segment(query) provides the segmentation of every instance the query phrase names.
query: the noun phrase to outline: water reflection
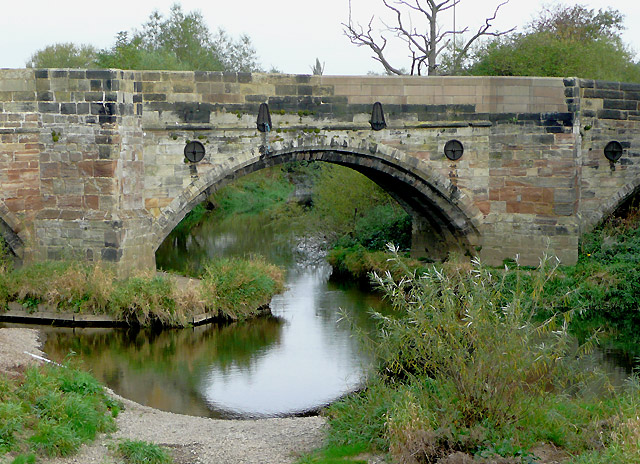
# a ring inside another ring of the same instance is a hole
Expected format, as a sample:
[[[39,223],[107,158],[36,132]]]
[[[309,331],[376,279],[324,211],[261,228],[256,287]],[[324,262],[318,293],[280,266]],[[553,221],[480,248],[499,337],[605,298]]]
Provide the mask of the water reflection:
[[[256,319],[250,323],[205,326],[188,329],[156,332],[149,330],[138,331],[109,329],[74,329],[43,327],[46,338],[43,350],[54,360],[61,361],[71,352],[76,353],[98,378],[119,394],[142,404],[165,410],[187,414],[214,417],[225,417],[225,412],[209,409],[203,399],[201,380],[212,367],[225,375],[239,370],[252,371],[265,350],[279,347],[284,321],[275,317]]]
[[[339,306],[343,302],[341,298],[332,298],[332,291],[323,291],[330,268],[324,267],[313,270],[291,271],[288,280],[289,290],[272,300],[272,311],[286,321],[278,346],[262,352],[258,363],[250,370],[234,369],[230,372],[223,372],[220,366],[212,365],[203,381],[204,396],[212,408],[225,410],[230,416],[247,417],[285,415],[302,412],[327,404],[360,385],[363,375],[363,361],[365,357],[346,324],[337,324]]]
[[[192,230],[190,235],[175,234],[169,237],[157,252],[158,265],[165,269],[196,271],[206,259],[216,256],[241,256],[261,254],[271,261],[287,268],[287,292],[274,297],[271,306],[273,317],[229,325],[159,332],[142,332],[47,329],[48,337],[44,350],[52,359],[61,360],[71,350],[79,354],[92,369],[95,375],[120,395],[149,406],[180,413],[213,417],[242,418],[289,415],[307,411],[327,404],[361,385],[369,361],[347,323],[338,323],[342,310],[363,330],[372,330],[372,323],[367,311],[372,307],[380,310],[384,307],[380,299],[351,287],[329,283],[330,266],[321,260],[297,255],[299,248],[292,237],[267,225],[263,216],[219,224],[212,220]]]

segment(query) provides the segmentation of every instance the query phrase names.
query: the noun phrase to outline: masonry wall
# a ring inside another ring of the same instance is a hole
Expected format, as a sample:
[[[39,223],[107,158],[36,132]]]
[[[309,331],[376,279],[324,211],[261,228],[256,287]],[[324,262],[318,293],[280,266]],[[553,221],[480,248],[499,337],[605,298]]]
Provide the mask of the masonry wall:
[[[581,144],[580,163],[580,201],[579,220],[582,231],[588,231],[610,214],[627,198],[637,193],[640,186],[640,84],[596,81],[579,79],[579,94],[581,103],[579,126]],[[624,150],[620,160],[611,163],[604,155],[605,146],[612,141],[620,142]]]
[[[566,94],[567,83],[561,79],[534,78],[432,77],[353,77],[143,72],[136,75],[143,105],[143,125],[145,132],[146,193],[147,209],[158,218],[169,208],[178,214],[187,202],[175,200],[195,176],[205,176],[214,167],[233,160],[237,167],[257,157],[265,141],[276,153],[299,147],[318,148],[332,145],[344,148],[357,148],[365,141],[394,148],[426,163],[454,185],[468,201],[460,204],[465,213],[476,222],[480,239],[473,238],[470,244],[490,262],[498,263],[519,253],[527,263],[537,262],[540,250],[548,249],[567,262],[575,261],[577,254],[577,227],[575,216],[577,209],[576,161],[573,108]],[[189,140],[202,140],[208,152],[205,160],[197,165],[185,165],[181,150]],[[254,128],[259,104],[269,103],[274,131],[264,141]],[[372,131],[369,122],[372,105],[377,100],[383,104],[388,128],[379,132]],[[444,143],[455,138],[465,145],[465,155],[453,163],[444,156]],[[537,251],[527,255],[533,246]]]
[[[286,159],[322,159],[346,164],[379,177],[419,218],[416,234],[422,252],[443,256],[454,243],[494,264],[520,253],[523,264],[535,264],[545,249],[569,264],[577,259],[578,237],[638,188],[638,129],[640,90],[638,85],[551,78],[453,77],[374,77],[306,76],[201,72],[156,72],[105,70],[27,70],[0,70],[0,227],[16,252],[30,259],[73,257],[119,263],[124,268],[153,266],[155,249],[174,225],[206,194],[242,174]],[[256,131],[256,119],[260,103],[269,103],[273,125],[268,135]],[[207,156],[199,163],[185,162],[184,145],[196,139],[204,144]],[[602,154],[603,146],[611,140],[620,140],[626,151],[618,163],[609,163]],[[388,128],[373,132],[369,123],[373,102],[382,102]],[[464,143],[464,156],[455,162],[444,156],[444,143],[454,139]],[[410,179],[421,179],[422,187],[416,187]]]
[[[141,210],[143,204],[142,133],[139,115],[135,111],[132,94],[133,84],[122,71],[95,70],[0,70],[0,134],[3,142],[0,154],[4,165],[0,172],[2,208],[11,222],[18,222],[17,231],[30,255],[27,259],[51,259],[74,258],[120,262],[125,254],[132,262],[137,254],[132,246],[140,245],[139,233],[145,229],[136,226],[136,239],[126,240],[131,223],[144,217],[149,224],[148,214]],[[143,265],[153,263],[146,257]]]

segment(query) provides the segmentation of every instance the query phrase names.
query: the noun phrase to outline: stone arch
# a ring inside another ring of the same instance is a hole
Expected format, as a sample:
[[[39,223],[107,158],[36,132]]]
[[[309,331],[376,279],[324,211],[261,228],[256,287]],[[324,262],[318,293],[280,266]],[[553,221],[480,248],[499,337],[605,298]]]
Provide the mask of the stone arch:
[[[613,195],[601,202],[599,207],[590,214],[582,217],[582,222],[581,233],[586,233],[592,230],[608,217],[613,214],[630,199],[635,196],[640,196],[640,177],[636,177],[632,182],[627,183],[624,187],[620,189]]]
[[[239,162],[232,158],[218,165],[196,180],[166,207],[154,223],[152,237],[154,252],[187,213],[214,191],[240,177],[264,168],[292,161],[322,161],[347,166],[367,176],[391,194],[407,210],[415,217],[422,218],[421,227],[441,236],[454,249],[467,251],[478,243],[482,212],[451,181],[433,169],[425,162],[393,148],[361,140],[356,148],[348,146],[346,142],[342,145],[316,146],[311,145],[285,148],[266,155],[249,156],[245,161]],[[414,238],[416,233],[414,224]]]
[[[0,233],[9,247],[10,250],[17,258],[22,259],[24,258],[24,244],[26,240],[26,234],[22,227],[20,222],[16,217],[6,206],[4,202],[0,200]]]

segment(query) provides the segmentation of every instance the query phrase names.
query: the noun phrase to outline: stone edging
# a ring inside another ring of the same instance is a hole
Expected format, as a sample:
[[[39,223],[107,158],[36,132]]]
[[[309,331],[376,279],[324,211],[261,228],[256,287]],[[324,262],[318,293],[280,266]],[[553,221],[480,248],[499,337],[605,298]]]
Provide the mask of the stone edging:
[[[58,311],[55,306],[43,304],[38,305],[38,309],[34,311],[29,311],[19,303],[11,301],[8,305],[8,310],[0,313],[0,322],[8,322],[30,324],[75,327],[125,327],[130,325],[124,320],[119,320],[105,314],[99,315],[71,313]],[[197,326],[221,320],[219,316],[213,316],[208,313],[203,313],[192,316],[187,324]]]

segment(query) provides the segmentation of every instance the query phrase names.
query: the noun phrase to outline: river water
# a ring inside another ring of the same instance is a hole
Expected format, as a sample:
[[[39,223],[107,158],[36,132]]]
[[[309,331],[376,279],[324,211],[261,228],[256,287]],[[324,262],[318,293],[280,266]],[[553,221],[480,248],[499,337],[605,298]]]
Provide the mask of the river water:
[[[97,378],[122,396],[155,408],[184,414],[220,418],[252,418],[306,414],[362,386],[370,360],[356,333],[374,330],[369,308],[382,312],[389,311],[378,296],[364,292],[353,286],[333,282],[329,279],[331,270],[312,241],[302,243],[285,230],[267,225],[263,216],[220,223],[210,220],[195,228],[187,235],[171,234],[157,252],[158,267],[167,270],[197,270],[204,260],[218,256],[246,256],[258,254],[287,269],[286,291],[271,301],[272,316],[239,323],[208,325],[189,329],[154,331],[146,330],[40,328],[46,335],[44,350],[51,359],[61,361],[71,352],[76,353]],[[619,353],[600,350],[590,360],[608,371],[614,384],[622,385],[631,372],[633,361]]]
[[[77,354],[98,378],[119,394],[142,404],[178,413],[221,418],[249,418],[303,414],[329,403],[362,385],[370,359],[353,331],[354,327],[366,332],[372,330],[372,322],[368,312],[370,308],[386,311],[380,298],[355,287],[329,281],[331,268],[321,257],[313,243],[296,241],[290,234],[265,225],[265,218],[257,218],[219,223],[209,220],[185,236],[172,234],[157,252],[158,266],[166,270],[197,269],[204,260],[216,256],[244,256],[259,254],[287,269],[286,292],[274,297],[270,305],[273,316],[240,323],[207,325],[190,329],[154,331],[48,328],[44,350],[52,359],[61,360],[71,351]]]

